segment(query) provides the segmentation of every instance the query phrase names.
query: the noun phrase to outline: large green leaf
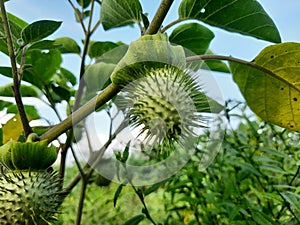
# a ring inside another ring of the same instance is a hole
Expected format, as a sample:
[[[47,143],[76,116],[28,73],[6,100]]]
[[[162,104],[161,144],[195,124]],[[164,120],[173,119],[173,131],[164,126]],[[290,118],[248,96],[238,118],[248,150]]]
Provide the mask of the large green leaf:
[[[207,51],[210,43],[214,37],[214,33],[212,31],[205,27],[197,23],[187,23],[189,24],[184,24],[174,29],[169,38],[170,42],[175,44],[180,45],[197,55],[205,54]]]
[[[103,0],[102,2],[101,13],[101,19],[104,29],[107,30],[113,28],[129,25],[134,23],[135,22],[140,22],[141,20],[142,11],[142,7],[139,1],[137,0]]]
[[[30,24],[23,29],[21,33],[22,41],[23,39],[24,44],[32,43],[40,40],[46,37],[47,37],[56,31],[60,26],[62,22],[46,20],[40,20],[42,21],[37,21]]]
[[[300,73],[300,43],[284,43],[267,47],[255,58],[254,63],[265,68],[271,72],[269,73],[244,65],[235,63],[230,63],[231,68],[235,81],[238,85],[248,104],[253,111],[265,121],[273,123],[282,127],[297,131],[300,131],[300,107],[299,103],[300,99],[300,77],[298,76]]]
[[[262,7],[257,1],[251,0],[183,0],[179,8],[179,18],[184,20],[187,19],[197,19],[214,26],[220,27],[229,31],[236,32],[276,43],[282,42],[280,36],[275,24]]]

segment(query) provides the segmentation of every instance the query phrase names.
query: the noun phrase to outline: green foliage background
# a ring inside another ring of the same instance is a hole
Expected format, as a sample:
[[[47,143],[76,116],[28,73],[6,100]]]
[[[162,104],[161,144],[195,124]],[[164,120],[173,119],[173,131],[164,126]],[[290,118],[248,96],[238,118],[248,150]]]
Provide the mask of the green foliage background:
[[[299,224],[300,219],[299,168],[299,159],[300,149],[298,145],[300,138],[299,134],[257,120],[242,103],[238,110],[229,113],[232,128],[227,130],[221,150],[212,164],[204,171],[198,171],[199,159],[196,154],[188,164],[175,176],[153,192],[146,196],[145,200],[152,217],[160,224],[173,225],[190,224],[220,225],[218,224],[239,225],[257,224],[261,225],[288,224]],[[96,224],[106,225],[113,224],[122,224],[129,218],[141,213],[142,205],[130,186],[124,186],[115,208],[113,206],[113,197],[118,186],[115,182],[108,186],[100,187],[95,184],[88,186],[82,222],[89,225]],[[64,224],[74,224],[76,210],[80,186],[78,186],[65,201],[61,218]],[[67,178],[73,178],[76,168],[68,168]],[[146,220],[139,223],[145,225],[150,223]],[[240,123],[236,124],[237,118]],[[150,187],[141,188],[145,190]]]

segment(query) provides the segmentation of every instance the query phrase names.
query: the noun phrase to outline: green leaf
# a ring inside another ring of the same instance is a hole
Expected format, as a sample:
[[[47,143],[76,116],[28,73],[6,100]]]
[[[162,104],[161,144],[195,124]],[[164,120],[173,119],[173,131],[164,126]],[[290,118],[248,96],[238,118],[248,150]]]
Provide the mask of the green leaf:
[[[125,183],[124,185],[123,183],[119,185],[114,195],[113,203],[114,201],[114,207],[116,207],[117,201],[120,195],[122,190],[125,185]]]
[[[111,50],[103,54],[99,60],[99,61],[107,63],[117,64],[125,55],[128,50],[128,45],[123,44],[118,47]]]
[[[253,219],[256,223],[258,225],[275,225],[279,224],[277,223],[273,220],[268,217],[269,216],[259,211],[253,210],[251,210],[251,215]]]
[[[299,195],[292,192],[287,191],[285,192],[280,192],[281,195],[285,200],[286,201],[295,209],[298,211],[300,211],[300,197]]]
[[[71,53],[80,54],[81,50],[79,46],[75,40],[71,38],[67,37],[63,37],[55,39],[55,44],[63,46],[59,49],[61,52],[62,53]]]
[[[12,39],[15,45],[17,45],[17,40],[21,37],[21,33],[22,29],[28,24],[26,22],[15,16],[13,14],[7,13],[8,19],[10,26],[11,33],[12,35]],[[2,18],[0,18],[0,36],[5,37],[4,32],[5,34],[2,21]],[[4,44],[5,43],[7,42],[3,40]],[[5,54],[7,53],[5,52],[4,52]]]
[[[65,78],[74,86],[77,82],[76,76],[71,72],[68,70],[64,68],[60,68],[60,72],[63,77]]]
[[[211,70],[214,71],[226,73],[230,73],[230,69],[228,68],[227,64],[226,64],[223,62],[219,60],[208,60],[204,62],[206,63],[202,65],[201,69]],[[210,50],[209,50],[205,53],[208,54],[215,54]]]
[[[86,70],[84,78],[89,91],[90,92],[96,92],[102,90],[105,86],[106,82],[110,80],[110,76],[114,69],[116,65],[114,64],[110,64],[102,62],[94,64],[93,64],[89,66]]]
[[[7,13],[8,18],[10,22],[14,22],[14,24],[15,24],[21,28],[23,28],[27,26],[28,24],[28,23],[14,15],[10,13]]]
[[[22,133],[23,133],[23,129],[21,120],[19,114],[16,115],[5,123],[2,128],[3,134],[3,142],[4,144],[10,140],[11,139],[15,140],[17,141]]]
[[[89,57],[92,58],[97,58],[101,56],[105,53],[119,46],[118,44],[111,42],[92,42],[89,47],[88,52]]]
[[[1,100],[0,101],[0,111],[1,111],[12,105],[13,105],[13,103]]]
[[[8,50],[8,48],[6,43],[1,37],[0,40],[0,52],[5,53],[3,54],[9,55]]]
[[[40,119],[40,117],[38,113],[38,112],[34,106],[29,105],[25,105],[24,107],[29,121],[34,120]],[[18,110],[17,106],[14,104],[10,105],[12,106],[7,107],[7,113],[17,114],[19,113]]]
[[[69,89],[62,86],[60,86],[52,84],[51,87],[52,91],[53,89],[53,95],[54,93],[56,97],[55,99],[54,97],[55,101],[60,102],[63,100],[69,101],[72,96],[74,95],[73,91]]]
[[[134,23],[135,22],[141,22],[142,7],[139,1],[137,0],[103,0],[102,2],[101,13],[101,19],[104,29],[107,30],[113,28],[129,25]]]
[[[38,89],[33,86],[30,86],[22,84],[20,87],[21,93],[23,97],[34,97],[38,98],[42,95],[41,94]],[[7,97],[14,97],[13,90],[12,91],[13,84],[6,84],[8,85],[2,86],[0,88],[0,96]]]
[[[90,5],[91,1],[92,0],[76,0],[79,5],[83,8],[86,8]]]
[[[229,31],[236,32],[246,35],[252,36],[261,39],[277,43],[281,42],[280,36],[275,24],[262,7],[257,1],[249,0],[183,0],[179,8],[179,18],[183,20],[188,19],[196,19],[211,25],[219,27]]]
[[[28,51],[31,50],[45,50],[56,49],[60,47],[60,45],[55,44],[55,42],[51,40],[43,40],[36,42],[29,46]]]
[[[144,214],[140,214],[140,215],[135,216],[125,222],[123,225],[136,225],[138,224],[145,219],[145,215]]]
[[[47,20],[40,20],[42,21],[37,21],[30,24],[23,29],[21,33],[21,37],[24,43],[25,44],[32,43],[40,40],[46,37],[47,37],[56,31],[60,26],[62,22],[53,21]]]
[[[284,43],[267,47],[255,58],[254,63],[269,70],[272,73],[267,73],[248,66],[235,63],[230,63],[231,70],[233,74],[234,80],[238,85],[250,108],[260,117],[264,120],[291,130],[300,131],[300,107],[299,103],[300,99],[300,92],[299,77],[296,75],[300,73],[300,43]]]
[[[126,145],[126,146],[122,154],[121,160],[119,160],[123,163],[126,163],[127,159],[128,161],[129,154],[130,144],[130,140]]]
[[[198,55],[205,54],[207,51],[210,43],[214,37],[214,33],[212,31],[205,27],[197,23],[187,23],[189,24],[184,24],[174,29],[169,38],[169,41],[178,45],[180,45],[189,50],[195,55]]]
[[[29,52],[28,53],[26,59],[26,64],[28,64],[32,65],[32,69],[31,73],[33,73],[36,79],[41,82],[46,83],[50,82],[52,78],[56,72],[60,67],[62,60],[61,54],[59,50],[51,50],[48,52],[43,52],[38,50],[34,50]],[[35,83],[37,82],[36,80]]]

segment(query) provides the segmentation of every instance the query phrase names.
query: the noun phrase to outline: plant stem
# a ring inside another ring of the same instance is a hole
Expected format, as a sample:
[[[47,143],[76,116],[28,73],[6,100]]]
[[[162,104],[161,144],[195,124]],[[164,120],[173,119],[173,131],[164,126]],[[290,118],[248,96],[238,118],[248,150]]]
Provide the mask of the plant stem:
[[[13,85],[13,91],[16,103],[21,120],[24,132],[26,137],[31,133],[32,133],[32,129],[29,124],[29,123],[22,99],[21,91],[20,90],[21,78],[21,74],[19,74],[16,61],[16,56],[14,52],[14,47],[12,39],[12,36],[10,28],[4,3],[4,0],[1,0],[0,2],[2,22],[7,41],[8,50],[12,69]]]
[[[76,225],[80,225],[81,223],[82,216],[84,203],[86,193],[86,189],[88,184],[87,180],[83,177],[82,182],[80,196],[77,212]]]
[[[174,1],[175,0],[162,0],[162,1],[154,17],[154,18],[148,28],[145,34],[154,34],[158,32],[169,10],[171,6]]]
[[[163,33],[171,27],[187,19],[183,18],[180,18],[178,19],[177,19],[167,25],[162,28],[160,32]]]
[[[90,114],[103,105],[113,97],[119,92],[119,89],[113,84],[111,84],[106,88],[99,94],[93,98],[60,123],[58,124],[48,131],[41,136],[41,140],[43,140],[47,139],[49,143],[54,140],[62,134],[64,133]]]

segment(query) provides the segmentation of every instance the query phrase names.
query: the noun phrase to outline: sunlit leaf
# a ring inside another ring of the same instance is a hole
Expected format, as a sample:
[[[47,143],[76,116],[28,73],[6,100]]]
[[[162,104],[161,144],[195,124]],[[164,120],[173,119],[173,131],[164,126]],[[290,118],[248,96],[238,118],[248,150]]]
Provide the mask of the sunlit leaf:
[[[101,14],[101,19],[104,29],[107,30],[113,28],[129,25],[134,23],[135,22],[141,22],[142,7],[139,1],[137,0],[104,0],[102,1]]]
[[[255,58],[254,63],[263,67],[271,71],[272,74],[261,71],[248,66],[235,63],[231,63],[231,68],[234,78],[251,109],[260,117],[265,121],[273,123],[282,127],[297,131],[300,131],[300,107],[299,103],[300,99],[300,79],[298,75],[300,72],[300,43],[284,43],[267,47]]]
[[[16,115],[5,123],[2,128],[3,134],[3,143],[5,143],[9,141],[10,139],[17,140],[18,140],[20,135],[23,133],[23,129],[21,120],[19,114]]]
[[[60,26],[62,22],[46,20],[41,20],[32,23],[27,26],[22,30],[21,35],[24,44],[32,43],[40,40],[46,37],[47,37],[56,31]]]
[[[88,52],[88,54],[90,58],[96,58],[102,56],[104,53],[109,51],[119,46],[118,44],[111,42],[92,42],[89,47]]]
[[[63,46],[58,49],[62,52],[60,53],[71,53],[80,54],[81,50],[79,46],[75,40],[71,38],[67,37],[63,37],[55,39],[55,44]]]
[[[281,41],[279,33],[274,23],[262,7],[257,1],[249,0],[183,0],[179,8],[179,19],[197,19],[214,26],[220,27],[229,31],[236,32],[273,42],[279,43]]]

